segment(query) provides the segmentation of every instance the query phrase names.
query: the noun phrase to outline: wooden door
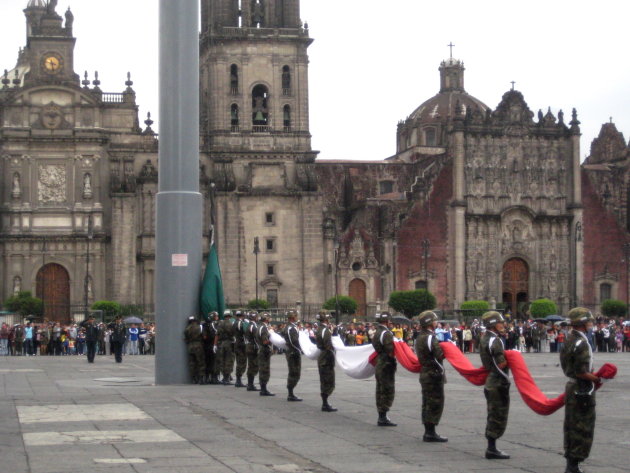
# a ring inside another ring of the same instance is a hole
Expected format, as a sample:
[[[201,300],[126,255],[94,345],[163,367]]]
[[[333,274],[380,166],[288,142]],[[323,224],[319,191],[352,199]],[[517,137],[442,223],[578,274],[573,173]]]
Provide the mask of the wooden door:
[[[68,272],[64,267],[58,264],[51,263],[44,266],[38,271],[36,282],[36,297],[42,299],[44,304],[44,318],[53,321],[66,322],[70,320],[70,281]]]
[[[357,312],[354,314],[359,317],[364,317],[367,311],[366,292],[366,286],[365,282],[360,279],[355,279],[350,282],[349,287],[349,296],[355,300],[358,304]]]
[[[518,313],[518,302],[528,302],[529,274],[528,264],[523,260],[519,258],[513,258],[506,261],[503,267],[502,280],[502,287],[503,301],[510,309],[514,317],[524,318],[525,314]]]

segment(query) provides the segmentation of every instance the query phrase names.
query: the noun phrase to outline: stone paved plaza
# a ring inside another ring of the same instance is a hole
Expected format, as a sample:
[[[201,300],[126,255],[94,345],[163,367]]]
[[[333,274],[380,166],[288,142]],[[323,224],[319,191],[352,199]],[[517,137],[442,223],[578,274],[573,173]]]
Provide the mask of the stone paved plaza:
[[[513,385],[509,428],[498,445],[513,456],[509,461],[489,461],[484,458],[485,403],[482,388],[471,385],[448,366],[447,403],[439,433],[450,437],[447,444],[426,444],[421,441],[423,430],[419,417],[420,389],[417,376],[398,367],[396,401],[390,416],[399,426],[394,428],[377,428],[374,401],[374,380],[353,380],[337,370],[337,388],[330,401],[340,410],[336,413],[321,413],[316,362],[303,358],[303,376],[295,392],[305,399],[300,403],[286,403],[284,356],[273,356],[270,388],[278,396],[269,398],[231,386],[153,386],[154,357],[126,356],[120,366],[111,357],[97,357],[95,364],[88,364],[85,357],[2,357],[0,361],[1,388],[0,405],[0,472],[7,473],[153,472],[157,473],[290,472],[449,472],[523,472],[542,473],[563,472],[562,441],[563,410],[544,418],[527,409]],[[628,406],[630,402],[630,354],[624,353],[596,354],[596,367],[609,360],[619,367],[617,379],[607,383],[598,394],[596,438],[591,457],[583,466],[587,473],[630,472],[628,457],[630,438]],[[556,396],[565,386],[556,354],[529,354],[525,356],[536,381],[549,396]],[[478,355],[470,355],[475,365],[479,365]]]

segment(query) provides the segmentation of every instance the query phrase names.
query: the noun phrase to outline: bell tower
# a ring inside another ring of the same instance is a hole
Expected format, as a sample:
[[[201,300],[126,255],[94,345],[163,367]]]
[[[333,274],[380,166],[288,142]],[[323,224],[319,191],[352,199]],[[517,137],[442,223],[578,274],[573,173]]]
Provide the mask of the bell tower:
[[[202,23],[200,68],[201,82],[201,131],[204,150],[213,156],[256,153],[281,153],[285,158],[291,155],[293,160],[311,154],[308,109],[308,60],[307,49],[311,42],[307,26],[302,25],[299,15],[299,0],[202,0]]]
[[[73,25],[74,17],[69,8],[65,13],[65,20],[56,11],[57,1],[29,0],[24,12],[27,20],[27,45],[20,58],[20,63],[28,63],[27,70],[24,79],[24,85],[38,84],[42,83],[79,86],[79,77],[74,71],[73,55],[76,40],[73,36]]]

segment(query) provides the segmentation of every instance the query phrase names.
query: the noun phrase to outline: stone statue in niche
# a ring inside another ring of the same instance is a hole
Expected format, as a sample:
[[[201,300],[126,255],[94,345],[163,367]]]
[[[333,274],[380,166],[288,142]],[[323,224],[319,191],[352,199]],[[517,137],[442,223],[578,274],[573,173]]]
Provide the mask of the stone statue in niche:
[[[21,291],[21,277],[19,276],[15,276],[13,280],[13,294],[16,295]]]
[[[21,196],[21,185],[20,174],[16,172],[13,176],[12,193],[12,197],[15,199],[19,199]]]
[[[84,174],[83,183],[83,198],[87,199],[91,198],[93,194],[92,191],[91,175],[90,173],[86,173]]]

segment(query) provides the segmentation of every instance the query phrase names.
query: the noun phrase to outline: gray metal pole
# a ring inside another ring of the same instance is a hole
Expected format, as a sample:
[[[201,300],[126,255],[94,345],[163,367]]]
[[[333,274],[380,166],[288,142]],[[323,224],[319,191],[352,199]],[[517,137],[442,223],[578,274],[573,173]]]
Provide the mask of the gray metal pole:
[[[199,32],[198,24],[199,0],[160,0],[159,87],[160,92],[159,121],[159,184],[156,205],[156,345],[155,382],[160,385],[181,384],[189,381],[186,350],[183,337],[187,317],[197,314],[202,260],[202,197],[199,191]]]

